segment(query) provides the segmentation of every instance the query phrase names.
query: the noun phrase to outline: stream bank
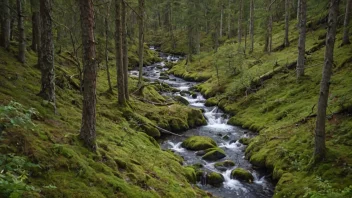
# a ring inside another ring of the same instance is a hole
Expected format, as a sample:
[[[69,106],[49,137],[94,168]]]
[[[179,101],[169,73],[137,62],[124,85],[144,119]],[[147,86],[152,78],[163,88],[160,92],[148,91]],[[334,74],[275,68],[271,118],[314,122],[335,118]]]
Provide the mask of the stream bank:
[[[198,165],[200,171],[207,172],[208,174],[215,173],[221,174],[223,181],[221,185],[217,187],[207,184],[203,185],[198,181],[197,185],[202,189],[207,191],[218,197],[246,197],[250,198],[259,197],[272,197],[274,186],[267,178],[263,172],[255,170],[253,166],[245,159],[244,153],[246,146],[240,142],[240,138],[250,138],[254,136],[252,132],[239,127],[233,126],[227,124],[229,116],[221,111],[218,106],[206,107],[205,103],[206,100],[201,93],[190,91],[197,83],[184,80],[173,75],[165,75],[168,69],[166,66],[168,62],[176,62],[182,57],[161,53],[160,56],[164,61],[143,68],[143,76],[151,81],[161,81],[178,90],[177,92],[166,92],[161,94],[166,96],[181,97],[187,101],[192,108],[197,108],[202,110],[207,121],[207,125],[188,130],[182,133],[184,137],[174,136],[168,136],[162,141],[161,146],[164,149],[169,149],[173,151],[184,158],[184,166]],[[216,143],[225,153],[226,157],[222,159],[211,161],[203,160],[202,157],[197,155],[197,152],[185,149],[181,146],[186,137],[203,136],[212,138]],[[249,182],[238,180],[231,177],[231,172],[238,168],[242,168],[250,172],[253,176],[253,181]],[[214,165],[218,162],[222,162],[228,160],[234,162],[235,166],[219,170]],[[138,75],[138,71],[132,71],[131,75]]]

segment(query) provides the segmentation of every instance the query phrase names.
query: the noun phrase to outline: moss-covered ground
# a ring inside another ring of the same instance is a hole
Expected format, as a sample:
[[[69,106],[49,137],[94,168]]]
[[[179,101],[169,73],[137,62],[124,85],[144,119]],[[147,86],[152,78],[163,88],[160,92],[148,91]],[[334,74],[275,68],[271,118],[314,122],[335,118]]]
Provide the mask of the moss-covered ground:
[[[298,52],[297,48],[298,32],[295,21],[291,21],[290,32],[290,47],[279,49],[284,39],[284,23],[274,23],[273,38],[273,53],[263,53],[264,41],[262,34],[256,33],[255,39],[254,52],[250,54],[243,52],[244,41],[241,48],[234,40],[229,40],[215,52],[206,52],[194,57],[193,62],[188,64],[184,61],[173,67],[171,73],[191,79],[203,81],[197,88],[208,98],[207,105],[218,105],[233,116],[228,123],[258,131],[258,136],[249,141],[249,145],[246,151],[247,157],[255,166],[262,168],[264,167],[272,171],[272,179],[278,181],[274,197],[352,197],[352,119],[351,115],[352,111],[352,49],[351,45],[340,47],[343,27],[339,26],[335,47],[333,76],[331,81],[327,122],[327,157],[323,162],[314,166],[310,165],[314,148],[314,140],[315,118],[321,77],[324,61],[326,25],[316,22],[328,14],[324,8],[318,9],[320,13],[310,13],[309,17],[306,47],[306,76],[297,83],[295,69],[295,63]]]
[[[89,152],[83,145],[78,136],[80,128],[81,119],[82,97],[77,88],[78,81],[76,69],[66,52],[55,56],[56,76],[56,96],[58,113],[55,115],[51,106],[36,95],[40,90],[40,72],[36,65],[37,59],[35,52],[28,51],[26,55],[27,60],[26,64],[20,64],[16,59],[16,43],[12,43],[9,53],[0,48],[0,104],[2,110],[13,111],[17,114],[22,111],[9,108],[12,100],[20,103],[24,109],[35,108],[37,113],[29,119],[36,125],[29,127],[13,123],[11,114],[8,119],[4,113],[1,118],[0,145],[0,155],[6,158],[0,158],[0,180],[10,175],[29,186],[20,189],[10,182],[4,191],[0,191],[0,197],[141,197],[203,197],[207,195],[189,183],[189,171],[182,166],[182,159],[171,152],[162,150],[152,136],[157,137],[161,134],[154,126],[158,126],[171,130],[181,130],[203,124],[205,121],[200,111],[185,106],[162,96],[158,92],[159,88],[153,85],[145,87],[141,92],[135,93],[137,81],[131,77],[129,83],[131,95],[131,101],[128,107],[122,108],[117,105],[117,91],[115,87],[112,93],[107,92],[108,88],[104,66],[99,67],[97,86],[97,153]],[[19,161],[14,156],[18,156],[36,165],[30,168],[18,165]],[[156,53],[147,51],[146,63],[157,60]],[[116,71],[111,60],[110,70],[112,82],[116,85]],[[6,163],[11,159],[17,169],[13,171]],[[146,101],[161,103],[171,102],[166,106],[158,106]],[[7,121],[12,126],[3,129]],[[135,54],[130,61],[137,59]],[[133,55],[133,45],[130,49]]]

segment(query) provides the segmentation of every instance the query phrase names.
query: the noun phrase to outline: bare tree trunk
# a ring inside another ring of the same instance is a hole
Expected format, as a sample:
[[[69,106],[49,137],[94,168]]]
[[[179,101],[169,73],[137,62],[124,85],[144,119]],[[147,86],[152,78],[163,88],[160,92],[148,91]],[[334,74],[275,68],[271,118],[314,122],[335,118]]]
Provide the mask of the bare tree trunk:
[[[108,90],[111,94],[113,91],[111,81],[109,69],[109,65],[108,50],[108,46],[109,30],[109,26],[108,19],[109,13],[107,13],[107,17],[105,19],[105,59],[107,75],[108,84],[109,86],[109,90]]]
[[[83,54],[84,81],[83,102],[82,120],[82,124],[80,132],[80,137],[84,142],[87,148],[92,151],[96,152],[96,81],[97,73],[96,50],[94,36],[94,8],[92,0],[79,0],[80,13],[81,17],[82,36]]]
[[[221,4],[220,19],[220,24],[219,33],[220,39],[223,35],[223,18],[224,10],[224,6],[225,5]]]
[[[250,53],[252,53],[254,49],[254,0],[250,0],[250,37],[251,41],[250,48]]]
[[[41,44],[40,48],[39,65],[41,69],[41,90],[39,94],[42,98],[51,102],[54,104],[54,110],[56,114],[55,84],[54,60],[54,48],[52,30],[52,4],[51,0],[40,0],[41,27],[41,37],[40,35],[41,40],[40,44]]]
[[[338,8],[340,0],[330,0],[330,7],[329,12],[328,27],[326,39],[326,46],[324,66],[323,71],[322,78],[320,86],[320,92],[318,104],[318,108],[316,124],[315,135],[315,141],[314,162],[316,163],[324,159],[326,154],[325,137],[325,130],[326,110],[328,101],[330,80],[332,75],[333,59],[334,48],[337,25]]]
[[[228,13],[228,17],[227,22],[228,28],[227,33],[228,31],[227,36],[228,34],[228,39],[232,37],[231,30],[231,0],[228,0],[228,11],[229,9]]]
[[[128,63],[129,65],[128,58],[128,49],[127,32],[126,13],[127,13],[126,8],[126,4],[123,0],[122,5],[122,32],[123,50],[123,69],[124,87],[124,94],[127,101],[129,100],[129,96],[128,81]]]
[[[297,70],[297,79],[300,79],[303,75],[304,77],[305,63],[305,50],[306,32],[306,6],[307,0],[300,0],[301,3],[299,7],[301,8],[300,11],[300,17],[299,28],[300,26],[299,33],[298,51]]]
[[[0,42],[0,46],[4,47],[7,51],[9,49],[10,43],[10,37],[11,27],[10,25],[11,21],[9,0],[2,0],[1,10],[2,14],[1,27],[1,33],[0,38],[1,36]]]
[[[248,24],[246,21],[244,32],[245,32],[244,37],[245,37],[244,40],[244,51],[243,49],[244,53],[245,54],[246,54],[247,44],[247,28]]]
[[[239,50],[241,46],[242,34],[242,21],[243,5],[243,0],[239,0],[239,9],[238,24],[238,44]]]
[[[22,2],[21,0],[17,0],[17,6],[18,22],[19,40],[19,49],[18,58],[21,63],[23,63],[26,61],[25,59],[26,43],[25,38],[24,21],[24,16]]]
[[[273,16],[271,12],[271,7],[270,9],[269,23],[268,26],[269,24],[268,29],[268,53],[271,53],[272,49],[272,32]]]
[[[298,26],[300,22],[300,16],[301,18],[300,11],[301,7],[300,9],[301,4],[301,0],[297,0],[297,16]]]
[[[351,12],[352,0],[346,0],[346,8],[344,22],[344,30],[342,42],[342,46],[345,45],[350,44],[349,33],[349,24]]]
[[[32,42],[31,49],[36,52],[37,52],[39,47],[40,33],[40,17],[39,12],[35,11],[32,14]]]
[[[285,0],[285,30],[284,45],[285,47],[289,47],[290,43],[289,42],[289,24],[290,8],[290,0]]]
[[[115,22],[116,28],[115,27],[116,34],[115,32],[116,53],[116,57],[117,77],[118,97],[118,103],[121,105],[125,105],[126,101],[125,95],[124,84],[124,78],[123,61],[123,57],[122,36],[122,20],[121,22],[122,11],[121,6],[122,8],[122,0],[115,0],[116,15],[115,18],[116,18]]]
[[[139,23],[139,74],[138,87],[140,88],[142,85],[143,66],[144,50],[144,0],[139,0],[139,16],[140,14]]]

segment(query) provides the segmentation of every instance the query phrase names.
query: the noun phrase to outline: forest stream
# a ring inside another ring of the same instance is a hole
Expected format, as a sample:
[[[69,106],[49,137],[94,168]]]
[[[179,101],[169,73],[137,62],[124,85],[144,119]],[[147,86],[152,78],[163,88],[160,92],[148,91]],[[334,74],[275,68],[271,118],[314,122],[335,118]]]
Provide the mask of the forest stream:
[[[227,124],[229,116],[221,111],[217,106],[209,107],[204,106],[206,100],[198,91],[191,95],[189,90],[198,83],[186,81],[173,75],[170,75],[162,81],[159,74],[164,73],[169,69],[165,66],[165,62],[176,62],[183,57],[163,53],[159,53],[163,61],[147,66],[143,68],[143,76],[151,81],[161,81],[179,90],[179,92],[174,93],[166,92],[162,95],[173,96],[181,96],[187,100],[190,107],[198,108],[202,110],[207,121],[207,125],[188,130],[182,133],[183,137],[175,136],[167,136],[161,143],[162,149],[170,149],[184,158],[184,165],[203,164],[202,169],[207,172],[216,172],[222,174],[225,180],[220,187],[214,187],[210,185],[203,185],[199,182],[196,184],[202,189],[209,192],[217,197],[260,198],[272,197],[274,186],[264,173],[253,168],[249,161],[245,159],[245,148],[247,147],[239,142],[239,138],[254,136],[254,133],[248,130],[233,126]],[[181,146],[183,140],[193,135],[210,137],[226,152],[226,158],[212,162],[204,161],[201,156],[197,156],[195,151],[191,151],[186,149]],[[251,172],[254,178],[253,183],[242,182],[231,178],[231,171],[238,167],[243,168]],[[235,162],[235,166],[221,171],[215,168],[214,163],[229,160]],[[134,70],[130,74],[137,77],[138,71]]]

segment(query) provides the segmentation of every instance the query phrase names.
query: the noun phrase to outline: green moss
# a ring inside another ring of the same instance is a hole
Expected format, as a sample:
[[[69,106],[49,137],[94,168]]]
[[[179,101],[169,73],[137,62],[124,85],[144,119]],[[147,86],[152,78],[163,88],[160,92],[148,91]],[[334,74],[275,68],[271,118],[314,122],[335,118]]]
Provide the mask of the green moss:
[[[227,156],[226,155],[223,149],[219,148],[220,147],[216,147],[214,148],[210,148],[204,151],[206,152],[205,155],[202,156],[202,159],[210,161],[215,161],[223,158]]]
[[[254,179],[253,175],[248,171],[242,168],[238,168],[234,169],[231,173],[231,177],[235,179],[242,180],[240,181],[245,181],[249,183],[252,183]]]
[[[213,172],[207,175],[207,184],[209,184],[216,187],[220,187],[224,181],[224,177],[220,174],[215,172]]]
[[[184,174],[187,179],[190,183],[195,184],[196,182],[196,174],[195,170],[191,167],[185,167],[184,170]]]
[[[241,143],[245,145],[249,145],[250,141],[250,139],[248,138],[242,138],[238,141]]]
[[[116,97],[117,89],[113,89],[113,94],[107,94],[108,86],[106,79],[106,71],[102,70],[98,72],[97,87],[97,141],[98,149],[97,154],[92,153],[84,147],[79,137],[79,132],[81,121],[82,96],[73,84],[78,82],[75,76],[77,72],[75,67],[65,53],[55,57],[55,64],[58,80],[63,80],[56,88],[56,100],[59,114],[55,115],[49,104],[42,105],[42,99],[36,95],[40,90],[40,72],[36,66],[37,59],[34,53],[27,53],[27,63],[23,65],[17,62],[15,55],[0,48],[0,105],[6,105],[13,100],[21,103],[25,108],[34,107],[39,113],[31,119],[36,125],[33,130],[20,126],[12,130],[7,130],[1,134],[0,145],[1,145],[0,154],[11,153],[30,156],[30,159],[40,165],[40,169],[32,169],[27,181],[41,192],[36,193],[24,192],[25,197],[37,196],[44,197],[188,197],[206,196],[203,191],[193,188],[183,175],[184,169],[181,158],[172,153],[163,151],[153,137],[157,137],[161,134],[151,125],[159,125],[166,123],[174,118],[179,118],[187,126],[189,121],[195,125],[200,123],[195,121],[204,119],[202,115],[185,106],[175,105],[161,107],[139,100],[143,98],[155,102],[162,103],[167,100],[156,91],[161,87],[153,86],[148,86],[141,95],[131,96],[129,107],[125,108],[118,107]],[[130,92],[132,93],[136,90],[137,82],[134,78],[130,78]],[[111,67],[111,78],[116,79],[116,67]],[[147,119],[146,114],[151,112],[159,119]],[[66,76],[72,76],[74,83],[67,81]],[[193,121],[188,117],[191,115],[198,115]],[[16,52],[17,48],[12,46],[12,51]],[[134,50],[132,45],[130,51]]]
[[[182,143],[182,145],[183,147],[188,149],[197,151],[202,150],[203,150],[216,147],[217,145],[215,141],[209,137],[199,136],[193,136],[188,138]]]

